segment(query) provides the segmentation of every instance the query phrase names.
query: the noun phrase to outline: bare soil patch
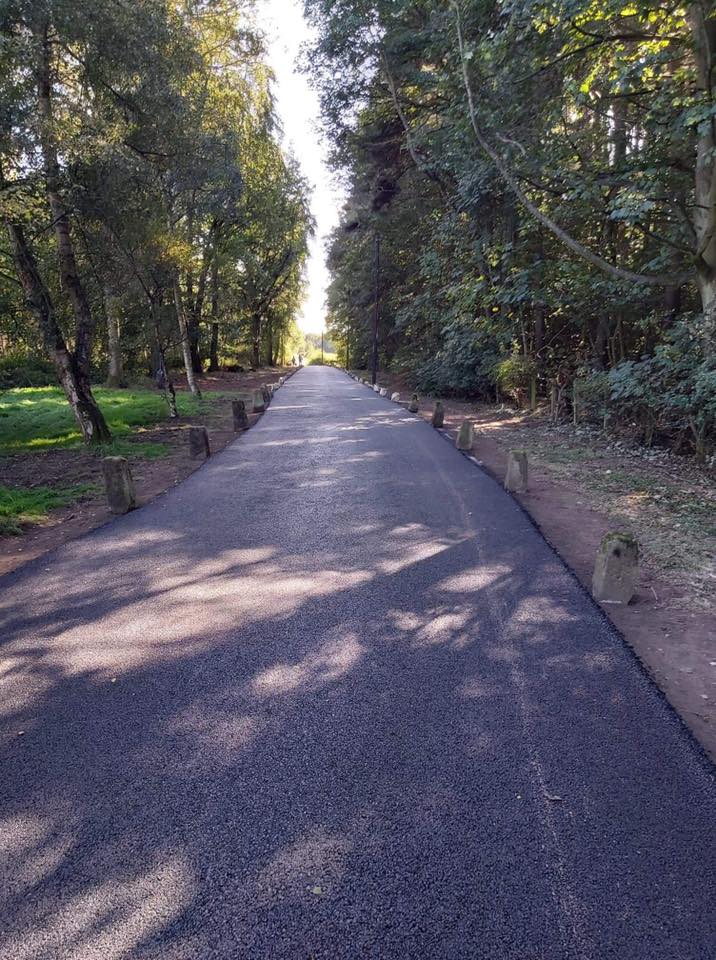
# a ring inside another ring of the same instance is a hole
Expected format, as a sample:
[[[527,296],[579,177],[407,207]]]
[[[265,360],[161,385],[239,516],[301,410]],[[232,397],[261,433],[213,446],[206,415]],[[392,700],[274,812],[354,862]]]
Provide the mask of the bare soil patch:
[[[106,505],[101,470],[101,453],[94,453],[81,446],[0,458],[0,472],[3,482],[13,486],[50,486],[70,482],[95,484],[97,492],[67,507],[52,511],[46,521],[25,525],[22,535],[0,537],[0,576],[109,521],[112,517]],[[208,428],[212,452],[218,452],[237,436],[233,429],[231,397],[295,372],[295,368],[272,368],[249,373],[212,373],[198,378],[199,386],[207,401],[206,410],[200,415],[183,417],[176,421],[168,420],[137,429],[122,439],[132,443],[162,443],[168,446],[169,454],[156,460],[128,455],[137,492],[138,507],[146,504],[200,467],[203,461],[189,459],[186,431],[190,425],[201,424]],[[185,383],[180,378],[175,385],[178,391],[187,389]],[[252,414],[249,419],[252,426],[260,417]]]
[[[551,423],[545,412],[519,413],[503,407],[445,400],[445,427],[454,437],[463,419],[472,419],[477,430],[473,454],[496,480],[502,484],[509,449],[525,449],[529,459],[529,492],[514,496],[589,592],[595,556],[604,534],[615,529],[630,532],[638,539],[642,553],[641,578],[637,595],[628,606],[601,605],[605,612],[710,756],[716,761],[716,485],[713,474],[689,458],[640,448],[630,441],[627,429],[622,440],[587,426]],[[401,377],[381,373],[380,383],[408,398],[413,388]],[[420,414],[430,420],[433,398],[422,396]]]

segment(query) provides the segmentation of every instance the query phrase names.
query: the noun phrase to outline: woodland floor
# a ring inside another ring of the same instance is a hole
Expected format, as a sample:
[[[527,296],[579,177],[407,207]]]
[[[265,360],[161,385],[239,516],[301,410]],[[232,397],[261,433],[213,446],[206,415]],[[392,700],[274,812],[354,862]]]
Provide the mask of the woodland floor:
[[[82,447],[76,446],[67,448],[52,448],[36,452],[0,456],[0,481],[7,486],[28,489],[40,487],[61,488],[67,484],[86,485],[88,492],[75,502],[50,512],[46,518],[38,522],[23,524],[21,535],[0,536],[0,576],[76,537],[109,521],[112,517],[105,503],[101,470],[101,456]],[[201,424],[208,428],[212,452],[220,450],[235,437],[230,402],[232,396],[291,373],[295,368],[276,368],[247,373],[224,373],[208,374],[199,378],[199,386],[205,397],[202,414],[181,417],[178,421],[166,420],[140,427],[123,436],[121,453],[129,459],[140,507],[181,481],[200,466],[202,461],[189,458],[186,430],[190,425]],[[146,449],[146,444],[162,444],[165,454],[155,459],[131,455],[132,443]],[[187,389],[180,377],[175,384],[178,394]],[[255,423],[259,415],[250,415],[250,423]]]
[[[688,457],[670,455],[666,450],[646,450],[630,440],[626,429],[622,440],[585,425],[552,424],[545,412],[519,413],[505,407],[446,400],[445,428],[456,434],[462,419],[472,418],[477,433],[473,452],[487,471],[502,483],[509,449],[526,449],[529,461],[529,493],[515,496],[548,540],[589,591],[596,551],[605,533],[615,530],[631,532],[639,541],[642,556],[641,579],[636,598],[626,607],[602,607],[706,750],[716,760],[716,482],[713,474]],[[413,388],[399,377],[381,373],[380,383],[408,398]],[[430,420],[433,398],[421,397],[421,416]]]

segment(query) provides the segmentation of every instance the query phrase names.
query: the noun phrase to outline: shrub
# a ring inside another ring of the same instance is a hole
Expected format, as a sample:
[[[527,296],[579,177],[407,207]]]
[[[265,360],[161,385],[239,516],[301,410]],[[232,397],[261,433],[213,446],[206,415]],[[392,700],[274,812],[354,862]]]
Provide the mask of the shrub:
[[[668,333],[666,341],[655,348],[653,356],[620,364],[609,373],[610,403],[617,412],[636,420],[643,429],[645,443],[650,444],[657,430],[669,434],[678,448],[686,441],[700,459],[705,458],[708,448],[716,442],[716,355],[708,341],[701,320],[697,318],[680,322]]]
[[[0,358],[0,390],[15,388],[53,386],[57,384],[57,377],[53,366],[50,361],[40,357],[10,355]]]
[[[494,379],[500,390],[516,401],[519,406],[524,406],[530,393],[530,385],[536,374],[536,368],[533,359],[513,351],[511,356],[499,362],[494,368]]]

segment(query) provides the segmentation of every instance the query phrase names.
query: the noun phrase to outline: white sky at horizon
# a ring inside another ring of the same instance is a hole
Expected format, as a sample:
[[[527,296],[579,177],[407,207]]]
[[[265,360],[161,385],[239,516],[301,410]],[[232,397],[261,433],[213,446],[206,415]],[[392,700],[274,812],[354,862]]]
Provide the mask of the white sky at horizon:
[[[303,0],[256,0],[255,8],[259,24],[266,34],[269,50],[269,62],[276,75],[275,93],[278,111],[284,132],[284,143],[295,155],[312,190],[311,209],[316,222],[316,234],[311,242],[307,267],[307,296],[297,323],[304,332],[321,333],[325,318],[325,298],[329,277],[326,262],[325,240],[338,221],[343,195],[326,164],[327,147],[321,140],[319,128],[319,106],[317,94],[309,85],[307,77],[297,71],[296,64],[301,45],[310,39],[311,31],[303,16]]]

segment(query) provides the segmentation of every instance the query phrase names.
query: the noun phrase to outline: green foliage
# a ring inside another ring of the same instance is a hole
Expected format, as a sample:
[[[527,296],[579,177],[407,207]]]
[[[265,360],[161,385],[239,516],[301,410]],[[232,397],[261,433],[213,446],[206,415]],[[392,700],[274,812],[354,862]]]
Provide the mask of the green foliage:
[[[670,330],[666,341],[656,347],[653,356],[620,364],[609,372],[610,404],[616,414],[633,418],[643,427],[645,441],[650,445],[656,431],[678,436],[681,441],[688,440],[699,457],[704,458],[709,446],[716,442],[716,356],[705,336],[704,323],[683,321]]]
[[[61,485],[53,487],[43,486],[29,488],[11,487],[0,484],[0,536],[20,535],[23,524],[36,522],[47,516],[50,510],[59,508],[82,499],[95,493],[97,489],[92,483]]]
[[[693,7],[666,7],[650,2],[634,8],[611,2],[512,0],[506,4],[403,0],[306,0],[317,38],[308,59],[334,149],[333,160],[349,184],[349,196],[330,250],[329,329],[347,365],[368,366],[376,291],[380,365],[409,375],[421,388],[442,394],[491,395],[495,384],[520,404],[534,383],[544,396],[557,381],[564,401],[576,377],[584,415],[602,419],[607,393],[613,423],[627,417],[638,420],[648,443],[657,430],[700,452],[713,436],[711,351],[716,340],[716,169],[711,159],[716,96],[703,81],[716,57],[716,34],[705,29]],[[703,315],[702,349],[678,332],[680,317]]]

